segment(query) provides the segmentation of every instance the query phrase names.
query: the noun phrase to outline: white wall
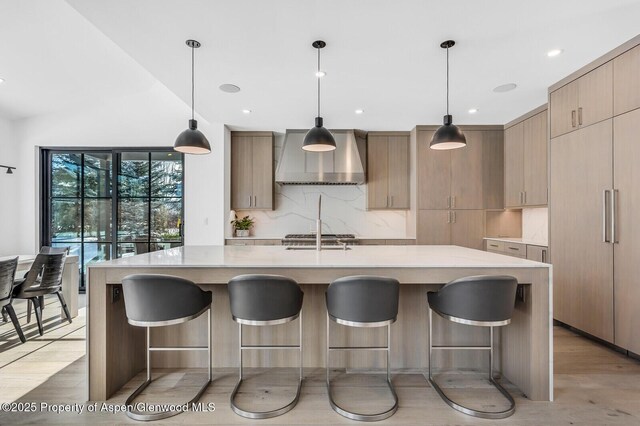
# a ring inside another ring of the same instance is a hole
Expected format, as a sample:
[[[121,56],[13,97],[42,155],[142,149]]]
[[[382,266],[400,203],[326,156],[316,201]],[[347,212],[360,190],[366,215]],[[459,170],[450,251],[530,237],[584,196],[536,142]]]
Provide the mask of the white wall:
[[[17,170],[11,175],[6,174],[6,169],[0,169],[0,256],[15,254],[15,243],[18,239],[18,225],[20,214],[16,205],[19,198],[19,183],[21,170]],[[0,164],[10,166],[20,167],[18,161],[19,155],[12,122],[0,117]]]
[[[19,144],[20,195],[10,197],[20,208],[19,235],[11,252],[29,253],[38,250],[39,174],[39,147],[116,147],[120,146],[143,147],[171,146],[180,132],[187,128],[190,112],[189,107],[161,84],[156,83],[150,90],[123,97],[110,99],[60,112],[17,121],[15,129]],[[225,214],[223,173],[225,126],[220,124],[209,124],[199,119],[199,128],[208,138],[212,146],[212,153],[204,156],[185,156],[185,244],[222,244],[224,237],[223,218]]]

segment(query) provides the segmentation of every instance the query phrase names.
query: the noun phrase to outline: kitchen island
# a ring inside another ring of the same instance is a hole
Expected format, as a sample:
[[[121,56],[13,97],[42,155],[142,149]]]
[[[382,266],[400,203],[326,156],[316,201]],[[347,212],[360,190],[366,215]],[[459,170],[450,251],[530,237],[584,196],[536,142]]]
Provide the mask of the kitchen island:
[[[398,321],[392,325],[391,367],[395,371],[425,372],[428,366],[428,321],[426,293],[453,279],[473,275],[510,275],[517,278],[522,287],[511,324],[496,333],[496,369],[532,400],[548,401],[553,399],[552,316],[551,265],[455,246],[355,246],[348,250],[287,250],[280,246],[187,246],[89,265],[87,354],[88,360],[88,399],[94,401],[106,400],[145,367],[145,344],[144,329],[127,324],[121,286],[122,278],[133,273],[159,273],[184,277],[213,292],[212,321],[213,367],[236,367],[238,363],[238,339],[237,324],[231,320],[226,283],[236,275],[250,273],[268,273],[288,276],[300,282],[304,292],[304,367],[325,367],[326,313],[324,295],[328,283],[337,278],[350,275],[370,274],[396,278],[401,284]],[[151,330],[153,345],[201,345],[206,343],[206,314],[189,323]],[[461,345],[487,344],[488,330],[447,322],[434,315],[434,342]],[[274,327],[246,327],[244,344],[297,344],[297,322]],[[332,324],[332,343],[368,346],[382,344],[386,335],[383,329],[355,329]],[[202,353],[184,352],[153,353],[152,368],[184,368],[205,367],[208,361]],[[448,351],[436,358],[438,368],[445,367],[488,369],[488,357],[478,351]],[[297,365],[297,355],[283,351],[261,351],[245,356],[246,367]],[[384,365],[384,356],[341,354],[332,359],[332,365],[357,369]]]

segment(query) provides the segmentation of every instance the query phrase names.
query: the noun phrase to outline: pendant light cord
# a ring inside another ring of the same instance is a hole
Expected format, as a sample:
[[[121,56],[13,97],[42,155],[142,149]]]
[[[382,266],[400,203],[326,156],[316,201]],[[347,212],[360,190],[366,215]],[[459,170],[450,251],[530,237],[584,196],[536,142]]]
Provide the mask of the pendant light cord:
[[[317,48],[317,71],[316,75],[317,81],[317,97],[318,101],[317,110],[317,117],[320,117],[320,84],[321,76],[319,75],[320,71],[320,48]]]
[[[192,100],[191,104],[192,108],[192,121],[194,118],[194,53],[195,49],[192,45],[192,75],[191,94]]]
[[[449,115],[449,47],[447,47],[446,52],[446,105],[447,115]]]

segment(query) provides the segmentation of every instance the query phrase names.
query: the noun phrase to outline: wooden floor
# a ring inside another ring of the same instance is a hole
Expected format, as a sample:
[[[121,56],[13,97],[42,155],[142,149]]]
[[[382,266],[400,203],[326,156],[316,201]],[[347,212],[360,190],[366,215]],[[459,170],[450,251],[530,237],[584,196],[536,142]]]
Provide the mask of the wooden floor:
[[[394,416],[380,423],[384,424],[461,425],[474,424],[489,425],[494,423],[525,425],[640,425],[640,363],[561,328],[555,328],[555,403],[531,402],[511,386],[507,386],[516,400],[516,414],[503,421],[475,419],[452,410],[443,402],[421,374],[397,374],[392,378],[400,401],[400,408]],[[44,311],[46,332],[41,338],[34,323],[26,324],[24,302],[14,302],[28,340],[24,345],[20,343],[10,323],[0,323],[0,402],[36,402],[36,412],[0,412],[0,425],[28,424],[140,424],[129,420],[123,413],[88,413],[89,404],[81,404],[86,394],[85,355],[85,309],[81,307],[79,316],[70,324],[60,320],[57,302],[50,298]],[[236,416],[230,409],[228,399],[237,379],[236,370],[214,371],[214,380],[200,402],[215,404],[215,411],[190,412],[165,420],[162,424],[355,424],[332,411],[328,404],[323,369],[305,370],[305,380],[299,404],[290,412],[277,418],[255,422]],[[295,390],[296,370],[279,369],[267,372],[260,370],[250,371],[237,401],[242,407],[265,410],[287,402]],[[391,402],[389,393],[384,386],[383,375],[377,374],[366,376],[333,371],[335,398],[347,408],[361,411],[384,410]],[[439,381],[454,398],[482,409],[498,409],[506,403],[491,389],[481,375],[475,372],[449,373],[441,375]],[[195,393],[205,377],[202,370],[157,371],[158,380],[151,385],[150,395],[141,397],[139,401],[156,403],[185,401]],[[141,373],[108,402],[107,408],[116,409],[145,377]],[[84,408],[81,414],[75,411],[58,414],[41,410],[40,401],[50,404],[80,404]]]

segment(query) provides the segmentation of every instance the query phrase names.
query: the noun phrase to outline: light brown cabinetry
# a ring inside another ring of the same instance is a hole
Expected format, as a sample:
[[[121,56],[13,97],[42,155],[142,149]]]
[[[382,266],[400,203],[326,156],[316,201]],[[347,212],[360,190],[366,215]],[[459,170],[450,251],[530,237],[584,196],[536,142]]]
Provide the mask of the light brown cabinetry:
[[[504,155],[504,171],[505,207],[511,207],[538,206],[547,204],[547,111],[545,110],[510,127],[505,130]]]
[[[615,309],[615,344],[640,355],[640,227],[638,222],[640,218],[640,169],[637,164],[640,157],[640,108],[614,118],[614,194],[611,215],[615,222],[612,226],[610,239],[613,243],[613,250]]]
[[[481,250],[483,247],[484,225],[484,210],[419,210],[417,217],[417,244],[432,245],[457,245]]]
[[[232,132],[231,137],[231,209],[246,210],[252,209],[273,210],[273,134],[269,132]]]
[[[602,198],[604,191],[612,189],[612,120],[608,120],[552,139],[550,143],[550,174],[552,184],[550,188],[550,225],[552,257],[554,280],[554,315],[556,319],[611,343],[614,337],[613,308],[613,250],[608,240],[607,200]]]
[[[527,245],[527,252],[526,259],[539,262],[546,263],[548,262],[548,248],[543,246]]]
[[[613,116],[613,63],[610,61],[591,71],[551,93],[549,106],[551,119],[550,133],[552,138],[598,122]]]
[[[614,86],[614,115],[618,115],[640,107],[640,80],[639,76],[640,70],[640,46],[636,46],[613,60]]]
[[[410,204],[409,191],[409,134],[389,134],[372,132],[368,134],[367,159],[367,206],[368,210],[379,209],[408,209]]]
[[[429,142],[433,134],[432,130],[418,130],[416,139],[417,163],[417,188],[418,208],[422,210],[466,209],[473,210],[503,207],[502,181],[503,177],[503,131],[490,129],[486,130],[467,130],[461,125],[467,140],[467,147],[448,151],[433,150],[429,148]]]

